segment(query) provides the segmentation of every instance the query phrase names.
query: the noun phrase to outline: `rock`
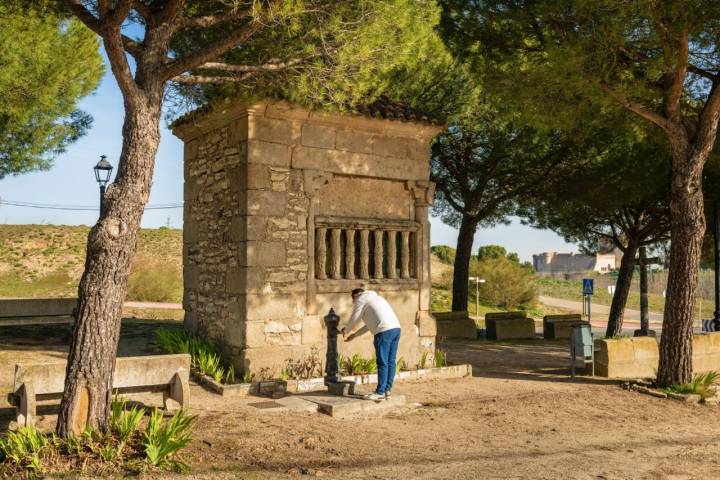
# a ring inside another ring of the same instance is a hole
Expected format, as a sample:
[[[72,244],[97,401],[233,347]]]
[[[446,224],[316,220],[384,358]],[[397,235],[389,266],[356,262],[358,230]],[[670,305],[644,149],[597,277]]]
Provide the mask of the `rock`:
[[[701,403],[711,405],[716,405],[720,404],[720,396],[716,395],[702,399]]]

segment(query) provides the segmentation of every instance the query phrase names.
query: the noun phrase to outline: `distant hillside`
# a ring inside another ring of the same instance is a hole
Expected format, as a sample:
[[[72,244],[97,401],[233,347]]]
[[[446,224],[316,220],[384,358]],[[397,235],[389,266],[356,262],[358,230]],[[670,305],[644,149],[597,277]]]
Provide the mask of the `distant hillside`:
[[[46,297],[75,296],[80,277],[84,268],[87,236],[90,227],[80,226],[29,225],[0,225],[0,297]],[[162,228],[141,230],[139,243],[132,270],[128,300],[164,301],[179,302],[182,296],[182,230]]]

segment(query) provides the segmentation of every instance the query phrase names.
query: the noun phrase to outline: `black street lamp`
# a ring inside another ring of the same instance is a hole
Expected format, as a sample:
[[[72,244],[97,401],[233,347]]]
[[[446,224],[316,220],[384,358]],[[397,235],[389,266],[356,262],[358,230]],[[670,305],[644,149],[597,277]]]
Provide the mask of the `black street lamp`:
[[[113,167],[106,159],[106,155],[101,155],[100,161],[93,167],[95,174],[96,180],[100,186],[100,218],[103,217],[105,212],[104,207],[104,198],[106,186],[110,179]]]

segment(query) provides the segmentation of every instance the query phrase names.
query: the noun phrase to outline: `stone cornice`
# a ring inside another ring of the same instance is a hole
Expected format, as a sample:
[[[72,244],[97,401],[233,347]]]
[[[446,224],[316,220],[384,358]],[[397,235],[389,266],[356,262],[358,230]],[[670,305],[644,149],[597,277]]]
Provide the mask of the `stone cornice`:
[[[186,141],[220,128],[238,119],[248,116],[259,116],[289,120],[305,121],[311,123],[374,133],[390,135],[429,141],[445,129],[446,125],[435,125],[424,122],[375,118],[351,113],[311,111],[285,102],[275,101],[247,102],[236,102],[220,104],[212,107],[204,107],[188,114],[173,123],[170,127],[174,135]]]

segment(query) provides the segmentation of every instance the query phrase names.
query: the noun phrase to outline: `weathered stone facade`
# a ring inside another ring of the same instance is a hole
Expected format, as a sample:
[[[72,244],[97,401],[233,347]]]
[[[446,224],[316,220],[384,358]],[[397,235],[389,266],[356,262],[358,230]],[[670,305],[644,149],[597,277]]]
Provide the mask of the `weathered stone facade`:
[[[325,334],[322,318],[332,306],[343,319],[351,312],[350,290],[359,287],[376,290],[386,297],[398,314],[404,329],[398,355],[413,365],[424,351],[435,349],[435,323],[430,313],[429,208],[435,187],[429,180],[429,142],[441,128],[423,123],[371,118],[353,115],[315,113],[273,101],[227,107],[192,116],[173,125],[174,133],[185,142],[184,281],[185,326],[217,339],[238,368],[255,372],[266,367],[278,372],[289,358],[298,358],[317,346],[323,354]],[[342,355],[373,354],[370,335],[340,345]]]

